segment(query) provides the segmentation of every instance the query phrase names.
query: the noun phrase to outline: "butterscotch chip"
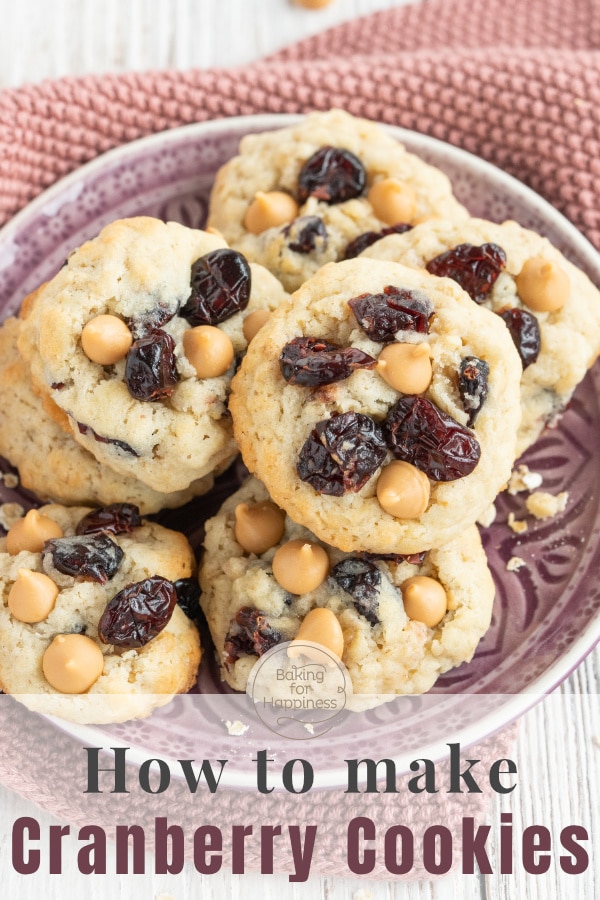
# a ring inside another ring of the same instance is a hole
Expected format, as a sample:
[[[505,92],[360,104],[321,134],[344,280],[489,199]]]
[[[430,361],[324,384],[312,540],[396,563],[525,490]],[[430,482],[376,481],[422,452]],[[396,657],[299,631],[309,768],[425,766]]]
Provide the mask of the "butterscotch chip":
[[[445,590],[439,581],[428,576],[419,575],[411,578],[404,582],[401,587],[405,611],[409,618],[415,621],[421,622],[429,627],[435,627],[441,622],[447,612],[447,598]]]
[[[237,690],[244,690],[250,672],[261,654],[285,641],[308,639],[339,653],[352,681],[354,695],[389,695],[420,693],[429,689],[440,674],[470,659],[490,623],[494,587],[476,526],[467,529],[456,539],[442,548],[429,551],[420,565],[402,561],[369,560],[328,547],[322,547],[330,561],[329,576],[306,594],[290,593],[279,584],[273,572],[273,558],[287,543],[316,544],[316,535],[287,517],[279,544],[260,557],[242,557],[235,536],[235,511],[242,503],[251,507],[269,501],[268,493],[258,479],[251,478],[225,502],[216,516],[207,522],[200,578],[202,593],[200,602],[205,612],[226,682]],[[402,586],[415,575],[437,582],[445,593],[449,612],[433,627],[410,618],[404,607]],[[380,696],[371,702],[383,702]]]
[[[409,184],[404,184],[394,179],[383,179],[374,183],[368,194],[368,200],[372,207],[375,215],[383,222],[389,225],[400,223],[411,223],[416,213],[418,200],[415,189]]]
[[[326,551],[317,543],[308,541],[290,541],[278,548],[273,559],[273,574],[278,583],[286,590],[295,594],[307,593],[313,590],[323,582],[329,573],[329,558]]]
[[[430,356],[431,348],[427,342],[417,344],[405,343],[392,343],[385,346],[379,355],[377,365],[377,372],[389,385],[399,392],[409,394],[417,394],[424,393],[430,385],[433,374]]]
[[[42,666],[45,678],[55,690],[68,694],[82,694],[89,690],[102,674],[104,661],[102,652],[96,643],[85,635],[75,634],[57,635],[44,653],[42,660]]]
[[[196,371],[199,378],[214,378],[224,375],[232,365],[235,353],[232,341],[222,330],[214,326],[206,325],[194,327],[186,331],[183,336],[183,344],[185,355]]]
[[[293,0],[297,5],[307,9],[315,10],[323,8],[331,4],[332,0]]]
[[[18,520],[9,530],[6,537],[6,546],[9,553],[14,556],[24,550],[32,552],[41,552],[46,540],[62,537],[62,530],[56,522],[48,517],[40,514],[38,510],[32,508],[23,518]]]
[[[59,592],[58,586],[45,574],[25,569],[19,569],[17,579],[12,586],[8,595],[8,607],[13,616],[21,622],[34,623],[43,621],[53,609]]]
[[[315,607],[304,618],[294,640],[298,642],[305,641],[317,643],[329,650],[336,656],[341,659],[344,647],[343,631],[335,614],[329,609],[325,607]],[[310,648],[300,648],[292,642],[288,650],[288,657],[295,658],[302,654],[310,656]],[[317,660],[323,659],[323,654],[317,656]]]
[[[385,511],[398,518],[410,519],[417,518],[425,512],[429,502],[431,490],[429,480],[426,475],[410,464],[396,459],[384,467],[377,483],[377,499]]]
[[[81,340],[84,353],[91,360],[103,366],[111,365],[122,359],[127,353],[131,346],[133,339],[131,332],[123,320],[113,315],[98,315],[88,321],[82,329]]]
[[[236,522],[235,529],[235,538],[245,551],[259,555],[280,542],[284,529],[285,513],[268,500],[263,503],[250,505],[243,503],[239,504],[235,511]]]
[[[272,191],[268,192],[258,192],[248,208],[244,219],[244,223],[249,232],[256,235],[268,229],[282,225],[296,218],[298,211],[298,204],[291,195],[280,191]]]
[[[527,307],[535,312],[552,312],[562,308],[569,298],[571,287],[570,279],[566,271],[554,261],[542,256],[537,256],[527,259],[515,280],[518,293],[521,300]]]
[[[260,329],[268,320],[270,316],[270,312],[267,310],[256,310],[245,317],[243,325],[243,333],[245,338],[248,343],[253,339]]]

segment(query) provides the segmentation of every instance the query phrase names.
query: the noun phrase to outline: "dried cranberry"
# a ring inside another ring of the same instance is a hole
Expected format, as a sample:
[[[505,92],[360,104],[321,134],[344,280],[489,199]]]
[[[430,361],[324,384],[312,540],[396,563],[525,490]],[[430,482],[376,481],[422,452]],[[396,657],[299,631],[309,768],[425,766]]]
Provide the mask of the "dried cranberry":
[[[123,550],[105,534],[101,533],[90,536],[84,535],[54,539],[44,542],[44,554],[51,554],[53,566],[60,572],[69,576],[89,578],[98,583],[103,584],[112,579],[118,570],[124,557]]]
[[[354,370],[361,368],[371,369],[376,366],[377,360],[357,348],[341,348],[335,344],[316,338],[298,337],[286,344],[279,358],[280,369],[284,379],[290,384],[310,387],[328,385],[348,378]]]
[[[441,254],[428,262],[425,266],[429,272],[440,277],[449,277],[458,283],[471,297],[478,304],[485,302],[499,274],[506,264],[506,255],[503,249],[494,243],[485,243],[478,247],[465,242]]]
[[[382,463],[386,455],[386,448],[381,429],[373,419],[364,414],[349,412],[341,414],[333,414],[329,419],[319,422],[311,432],[300,452],[297,470],[299,477],[320,493],[341,497],[347,491],[358,492]]]
[[[386,561],[398,565],[402,562],[406,562],[412,565],[421,566],[425,559],[427,551],[423,551],[412,554],[397,554],[393,553],[385,554],[379,554],[362,551],[358,554],[361,559]]]
[[[282,635],[271,627],[265,613],[254,607],[246,606],[239,609],[234,619],[232,620],[224,642],[225,665],[230,667],[243,655],[256,655],[260,657],[272,647],[282,641]]]
[[[193,578],[183,578],[174,582],[174,586],[177,594],[177,602],[187,617],[193,620],[198,619],[200,615],[200,607],[199,602],[201,591],[197,579]]]
[[[147,337],[139,339],[133,343],[126,357],[125,381],[130,394],[137,400],[153,402],[171,396],[179,380],[175,357],[175,344],[173,338],[165,332],[158,330]]]
[[[441,410],[429,400],[421,396],[408,395],[401,398],[389,411],[382,427],[388,446],[397,458],[409,462],[433,480],[443,482],[455,480],[470,474],[476,466],[480,457],[480,446],[473,433]]]
[[[399,223],[383,229],[379,231],[371,231],[361,234],[347,245],[343,259],[349,259],[357,257],[366,249],[384,237],[393,234],[400,234],[410,230],[413,226],[406,223]]]
[[[130,503],[116,503],[92,511],[83,517],[76,526],[76,534],[81,535],[102,532],[113,534],[130,533],[142,524],[138,506]]]
[[[129,319],[127,323],[133,336],[134,340],[148,337],[155,331],[159,330],[174,317],[176,311],[166,306],[158,304],[158,306],[138,317]]]
[[[377,625],[380,621],[378,614],[378,592],[381,582],[381,572],[376,566],[365,560],[354,557],[350,557],[337,564],[331,571],[331,575],[341,588],[352,596],[357,611],[362,615],[373,625]]]
[[[329,204],[337,204],[360,196],[365,188],[366,174],[363,164],[354,154],[347,150],[330,146],[324,146],[314,153],[303,165],[300,171],[298,181],[298,200],[304,204],[310,195]]]
[[[186,303],[180,311],[180,315],[189,321],[192,326],[207,325],[216,325],[226,320],[247,306],[250,298],[251,282],[251,270],[246,258],[239,252],[224,248],[210,252],[194,262],[191,268],[191,293]]]
[[[177,593],[173,583],[160,576],[153,576],[138,582],[128,584],[109,601],[98,623],[98,636],[103,643],[125,648],[136,648],[144,646],[161,632],[169,622],[177,601]]]
[[[523,369],[536,362],[541,348],[541,337],[539,323],[536,317],[526,310],[517,308],[511,308],[498,311],[507,326],[522,362]]]
[[[404,561],[412,565],[421,566],[424,562],[428,551],[422,551],[417,553],[401,555],[400,554],[399,561]]]
[[[317,216],[304,216],[297,219],[283,229],[284,236],[288,239],[288,246],[291,251],[301,254],[307,254],[316,250],[322,252],[327,248],[328,240],[328,234],[323,220]]]
[[[397,331],[413,331],[424,334],[428,333],[434,313],[433,305],[427,296],[421,292],[387,286],[381,294],[364,294],[350,300],[349,304],[359,325],[372,340],[383,343],[394,341]]]
[[[468,356],[461,360],[458,379],[459,392],[463,406],[468,415],[468,425],[473,426],[480,411],[484,404],[488,394],[488,380],[490,368],[487,362],[474,356]]]
[[[80,422],[77,422],[77,426],[80,433],[86,435],[91,435],[96,442],[112,445],[125,452],[136,457],[140,454],[126,442],[115,439],[105,437],[99,434],[90,426]]]

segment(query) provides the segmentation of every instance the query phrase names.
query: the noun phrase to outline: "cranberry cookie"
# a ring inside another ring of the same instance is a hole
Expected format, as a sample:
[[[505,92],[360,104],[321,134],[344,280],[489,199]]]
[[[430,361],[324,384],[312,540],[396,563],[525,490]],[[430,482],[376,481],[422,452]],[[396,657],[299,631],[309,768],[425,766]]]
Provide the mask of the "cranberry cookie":
[[[236,453],[226,401],[237,355],[245,351],[244,321],[254,310],[275,308],[286,295],[276,278],[259,266],[250,267],[241,253],[228,249],[220,237],[175,224],[144,217],[114,222],[71,255],[66,266],[23,305],[24,323],[18,347],[30,366],[34,386],[66,413],[73,437],[101,463],[162,493],[186,490],[191,484],[223,467]]]
[[[348,669],[355,694],[413,694],[428,691],[440,674],[472,658],[478,643],[489,626],[495,590],[476,526],[472,526],[443,548],[432,550],[417,559],[379,558],[363,554],[348,555],[318,541],[310,531],[295,523],[271,502],[261,482],[250,478],[206,525],[205,554],[200,573],[202,592],[201,601],[220,660],[224,679],[235,689],[244,690],[251,670],[258,657],[277,643],[299,637],[321,643],[342,659]]]
[[[447,175],[410,153],[377,124],[351,116],[340,110],[312,113],[299,124],[276,131],[245,136],[240,145],[240,153],[219,171],[211,196],[209,224],[220,230],[230,244],[251,259],[264,265],[277,276],[288,290],[294,290],[326,263],[357,255],[365,244],[364,232],[370,232],[372,239],[397,227],[403,230],[415,222],[430,216],[466,217],[467,212],[454,197]]]
[[[520,360],[507,330],[500,318],[475,305],[456,283],[396,264],[359,259],[327,265],[281,306],[254,339],[233,383],[230,402],[235,434],[246,466],[263,481],[274,501],[321,540],[346,552],[413,553],[443,545],[476,521],[510,477],[520,413],[519,394]]]
[[[439,221],[421,224],[409,233],[384,238],[365,251],[362,255],[381,260],[394,260],[410,266],[424,267],[436,275],[454,279],[465,288],[475,303],[487,306],[504,320],[519,352],[522,363],[521,396],[522,416],[517,449],[518,456],[534,443],[546,424],[555,422],[567,404],[574,390],[600,352],[600,293],[585,274],[571,263],[545,238],[509,220],[499,225],[478,218],[461,222]]]
[[[209,475],[192,483],[186,490],[169,493],[156,492],[135,478],[122,475],[101,464],[72,438],[66,415],[47,398],[45,403],[33,389],[28,368],[16,349],[21,325],[19,320],[11,317],[0,326],[0,454],[18,469],[20,481],[23,487],[34,492],[41,499],[69,505],[104,505],[128,501],[136,504],[142,513],[154,513],[164,508],[181,506],[196,496],[206,493],[212,486],[214,479]],[[59,421],[66,424],[63,430]]]
[[[82,723],[109,723],[147,716],[157,707],[168,703],[174,694],[188,690],[195,681],[200,657],[198,630],[177,604],[178,594],[185,591],[195,568],[193,554],[185,536],[140,519],[137,509],[129,503],[94,510],[51,505],[34,510],[15,523],[0,543],[0,686],[31,709]]]

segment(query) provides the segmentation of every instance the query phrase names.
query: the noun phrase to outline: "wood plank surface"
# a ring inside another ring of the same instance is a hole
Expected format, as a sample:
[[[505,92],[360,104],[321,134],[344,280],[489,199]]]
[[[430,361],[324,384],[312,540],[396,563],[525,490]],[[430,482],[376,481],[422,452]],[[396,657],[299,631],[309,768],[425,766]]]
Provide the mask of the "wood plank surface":
[[[17,0],[0,0],[3,51],[0,55],[0,88],[63,75],[149,69],[225,66],[243,64],[329,26],[377,10],[401,4],[396,0],[336,0],[324,10],[309,12],[285,0]],[[180,876],[81,876],[72,865],[62,876],[16,876],[8,860],[12,822],[20,816],[33,815],[45,830],[54,819],[7,790],[0,787],[0,882],[3,896],[29,900],[86,897],[90,900],[154,900],[246,898],[305,900],[515,900],[562,900],[575,896],[589,900],[600,897],[600,873],[597,853],[584,876],[562,874],[554,861],[548,874],[533,876],[522,872],[516,852],[514,875],[457,875],[420,883],[378,882],[336,878],[312,878],[304,885],[291,885],[285,876],[232,876],[229,872],[203,878],[189,866]],[[495,804],[488,821],[495,824],[490,843],[490,858],[498,849],[498,824],[501,812],[512,811],[515,835],[531,824],[547,824],[555,841],[564,826],[581,822],[597,840],[600,833],[600,718],[598,695],[600,680],[600,653],[597,649],[560,689],[523,717],[520,723],[515,758],[523,777],[518,790]],[[65,843],[66,856],[72,858],[80,845],[73,838]]]

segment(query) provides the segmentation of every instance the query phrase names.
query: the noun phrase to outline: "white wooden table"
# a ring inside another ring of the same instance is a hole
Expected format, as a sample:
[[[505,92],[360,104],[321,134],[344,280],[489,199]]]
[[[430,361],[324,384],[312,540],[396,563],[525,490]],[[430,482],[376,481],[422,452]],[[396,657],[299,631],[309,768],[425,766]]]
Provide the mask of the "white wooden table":
[[[0,88],[62,75],[170,67],[183,68],[245,63],[326,27],[375,10],[399,5],[405,0],[337,0],[320,12],[303,11],[287,0],[18,0],[0,0],[3,46],[0,56]],[[580,897],[590,900],[600,897],[600,852],[596,852],[585,875],[569,877],[553,864],[547,874],[529,877],[522,871],[515,853],[515,875],[455,875],[433,882],[407,883],[377,882],[335,878],[311,878],[306,884],[290,885],[286,876],[235,876],[225,873],[202,878],[189,866],[180,876],[83,876],[72,866],[60,877],[43,875],[17,876],[8,861],[11,825],[18,816],[33,815],[45,830],[53,818],[0,787],[0,896],[29,900],[87,896],[90,900],[154,900],[249,898],[314,898],[368,900],[441,900],[447,898],[470,900],[525,900]],[[561,688],[522,718],[515,757],[523,777],[519,789],[497,806],[486,822],[498,824],[501,809],[513,812],[515,833],[532,824],[546,824],[556,841],[562,826],[583,823],[598,846],[600,835],[600,712],[598,700],[600,681],[600,652],[597,648]],[[70,844],[72,858],[80,845],[73,839]]]

